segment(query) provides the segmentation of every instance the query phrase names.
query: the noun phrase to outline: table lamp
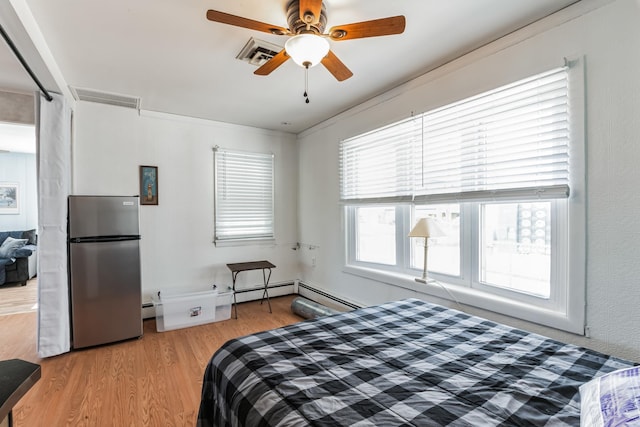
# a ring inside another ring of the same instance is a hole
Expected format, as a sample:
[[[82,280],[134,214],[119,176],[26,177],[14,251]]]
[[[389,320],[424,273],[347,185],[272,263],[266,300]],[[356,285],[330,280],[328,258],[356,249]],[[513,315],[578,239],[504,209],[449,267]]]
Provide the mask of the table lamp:
[[[424,261],[422,278],[415,278],[416,282],[426,283],[431,280],[427,280],[427,262],[428,240],[433,237],[441,237],[446,235],[440,227],[435,219],[430,217],[425,218],[421,218],[415,225],[408,235],[408,237],[424,237]]]

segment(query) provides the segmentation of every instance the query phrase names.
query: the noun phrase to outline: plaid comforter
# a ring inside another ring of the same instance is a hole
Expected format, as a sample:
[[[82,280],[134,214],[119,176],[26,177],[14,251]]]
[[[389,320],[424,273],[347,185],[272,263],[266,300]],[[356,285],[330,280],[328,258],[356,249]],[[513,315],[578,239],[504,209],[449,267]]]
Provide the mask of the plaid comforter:
[[[470,426],[580,426],[579,386],[598,375],[633,364],[597,352],[560,342],[416,299],[409,299],[302,322],[289,326],[228,341],[213,356],[205,371],[198,426]]]

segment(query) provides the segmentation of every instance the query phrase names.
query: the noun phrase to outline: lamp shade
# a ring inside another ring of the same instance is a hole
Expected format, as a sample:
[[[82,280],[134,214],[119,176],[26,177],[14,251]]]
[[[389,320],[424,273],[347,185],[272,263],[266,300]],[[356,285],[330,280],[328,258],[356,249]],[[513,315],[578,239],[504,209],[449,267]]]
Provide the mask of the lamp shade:
[[[328,54],[330,46],[328,41],[324,38],[320,36],[311,34],[302,34],[289,38],[285,44],[285,49],[288,55],[299,65],[306,68],[315,66]]]
[[[415,225],[408,235],[408,237],[425,237],[423,238],[440,237],[447,235],[438,224],[434,218],[429,217],[425,218],[421,218]]]

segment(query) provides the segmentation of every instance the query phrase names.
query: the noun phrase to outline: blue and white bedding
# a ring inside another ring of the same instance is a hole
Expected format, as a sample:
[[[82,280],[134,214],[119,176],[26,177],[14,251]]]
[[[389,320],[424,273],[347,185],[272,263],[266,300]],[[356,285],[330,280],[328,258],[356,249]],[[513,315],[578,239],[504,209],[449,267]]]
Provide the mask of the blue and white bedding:
[[[206,369],[197,426],[470,426],[580,426],[579,386],[599,375],[634,364],[595,351],[567,344],[416,299],[409,299],[302,322],[289,326],[228,341],[213,356]]]

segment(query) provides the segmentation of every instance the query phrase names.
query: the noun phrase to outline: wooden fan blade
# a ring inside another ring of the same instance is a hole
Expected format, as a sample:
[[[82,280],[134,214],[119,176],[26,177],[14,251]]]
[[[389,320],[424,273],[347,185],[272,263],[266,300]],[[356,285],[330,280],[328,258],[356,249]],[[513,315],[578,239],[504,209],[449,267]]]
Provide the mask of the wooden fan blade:
[[[398,34],[404,32],[406,21],[403,15],[391,17],[332,27],[328,33],[332,40],[338,41],[361,38],[389,35]]]
[[[261,22],[214,10],[207,10],[207,19],[212,21],[259,31],[279,35],[289,34],[289,30],[285,28]]]
[[[322,9],[322,0],[299,0],[299,16],[301,21],[307,24],[317,24],[320,18]]]
[[[285,62],[290,58],[285,49],[284,49],[274,56],[255,71],[254,74],[264,76],[269,74]]]
[[[337,56],[330,50],[327,55],[323,58],[321,62],[330,73],[339,81],[343,81],[354,75]]]

